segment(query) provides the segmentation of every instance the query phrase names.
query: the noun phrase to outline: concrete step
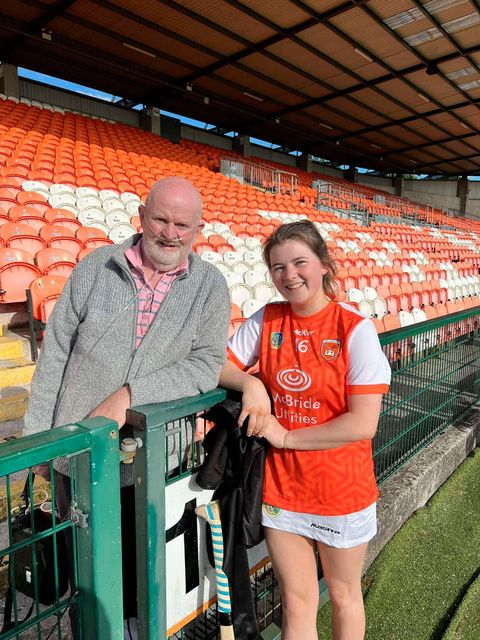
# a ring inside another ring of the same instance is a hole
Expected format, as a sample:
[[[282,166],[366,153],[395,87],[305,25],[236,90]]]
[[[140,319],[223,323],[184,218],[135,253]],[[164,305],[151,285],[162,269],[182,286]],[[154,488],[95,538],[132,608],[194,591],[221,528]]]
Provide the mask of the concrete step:
[[[0,426],[0,445],[4,442],[14,439],[21,438],[24,424],[23,423],[23,417],[21,418],[3,422]],[[3,479],[0,476],[0,487]]]
[[[0,361],[4,360],[8,360],[17,359],[23,357],[24,354],[23,339],[9,332],[7,334],[0,337]]]
[[[35,369],[35,363],[23,357],[0,361],[0,389],[12,386],[24,385],[30,383]]]
[[[30,386],[29,384],[19,384],[14,386],[8,386],[0,389],[0,423],[18,419],[24,415],[28,401]]]

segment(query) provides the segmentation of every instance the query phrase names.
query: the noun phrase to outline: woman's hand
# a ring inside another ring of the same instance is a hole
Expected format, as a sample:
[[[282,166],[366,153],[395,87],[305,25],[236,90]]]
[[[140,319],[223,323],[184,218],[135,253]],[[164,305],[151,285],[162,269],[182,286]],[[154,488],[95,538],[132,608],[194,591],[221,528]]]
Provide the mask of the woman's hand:
[[[285,444],[286,435],[290,432],[284,428],[273,415],[270,415],[264,424],[261,435],[275,448],[283,449]]]
[[[250,375],[243,385],[242,394],[242,409],[238,419],[239,427],[244,421],[248,416],[249,420],[247,430],[247,435],[261,437],[265,425],[271,414],[271,401],[266,389],[261,380]]]

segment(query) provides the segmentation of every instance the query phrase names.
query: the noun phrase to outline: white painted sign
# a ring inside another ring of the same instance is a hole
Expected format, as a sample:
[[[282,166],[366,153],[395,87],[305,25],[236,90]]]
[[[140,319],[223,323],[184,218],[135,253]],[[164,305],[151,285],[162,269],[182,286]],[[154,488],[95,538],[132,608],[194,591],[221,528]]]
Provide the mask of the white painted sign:
[[[213,491],[202,490],[197,484],[195,474],[166,486],[166,532],[167,536],[166,553],[167,621],[168,635],[172,635],[209,606],[215,599],[216,592],[214,571],[208,560],[205,537],[205,521],[198,518],[194,512],[194,507],[210,502]],[[261,543],[248,551],[250,568],[256,567],[267,559],[268,555],[265,543]]]

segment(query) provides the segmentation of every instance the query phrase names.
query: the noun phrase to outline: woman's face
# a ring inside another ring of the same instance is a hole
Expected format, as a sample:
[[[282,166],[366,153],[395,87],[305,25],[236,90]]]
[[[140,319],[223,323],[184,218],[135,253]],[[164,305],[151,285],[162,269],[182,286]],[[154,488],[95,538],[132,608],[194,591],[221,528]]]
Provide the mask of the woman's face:
[[[323,290],[323,276],[327,271],[316,254],[305,244],[297,240],[291,239],[273,247],[270,253],[271,273],[273,282],[278,290],[292,306],[293,311],[301,315],[312,315],[325,306],[329,301]]]

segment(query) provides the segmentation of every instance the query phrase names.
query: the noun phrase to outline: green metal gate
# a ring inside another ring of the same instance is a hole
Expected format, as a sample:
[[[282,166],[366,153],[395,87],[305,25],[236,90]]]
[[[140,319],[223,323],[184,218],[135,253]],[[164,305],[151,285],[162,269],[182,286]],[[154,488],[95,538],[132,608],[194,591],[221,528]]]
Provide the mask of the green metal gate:
[[[120,538],[118,429],[116,423],[100,418],[95,418],[5,443],[0,446],[0,485],[4,491],[1,528],[0,556],[4,563],[8,562],[8,574],[4,574],[12,586],[13,605],[12,618],[14,627],[0,636],[1,640],[16,638],[58,639],[69,636],[68,610],[75,606],[79,612],[77,630],[83,640],[123,640],[123,621],[121,595],[121,545]],[[35,504],[37,495],[32,482],[32,468],[47,462],[52,495],[55,491],[54,463],[57,458],[69,458],[73,509],[69,517],[62,521],[51,510],[45,509],[49,523],[45,529],[38,527],[39,515],[28,518],[29,526],[20,539],[13,531],[13,515],[20,508],[18,490],[27,479],[30,504]],[[54,553],[55,602],[51,605],[41,605],[39,601],[39,575],[41,568],[40,546],[48,539],[52,542]],[[58,559],[60,536],[71,533],[74,550],[73,589],[61,597],[58,590]],[[33,586],[34,597],[31,617],[24,621],[25,611],[31,601],[17,589],[15,567],[15,561],[22,568],[24,580]],[[19,564],[26,559],[30,566]]]

